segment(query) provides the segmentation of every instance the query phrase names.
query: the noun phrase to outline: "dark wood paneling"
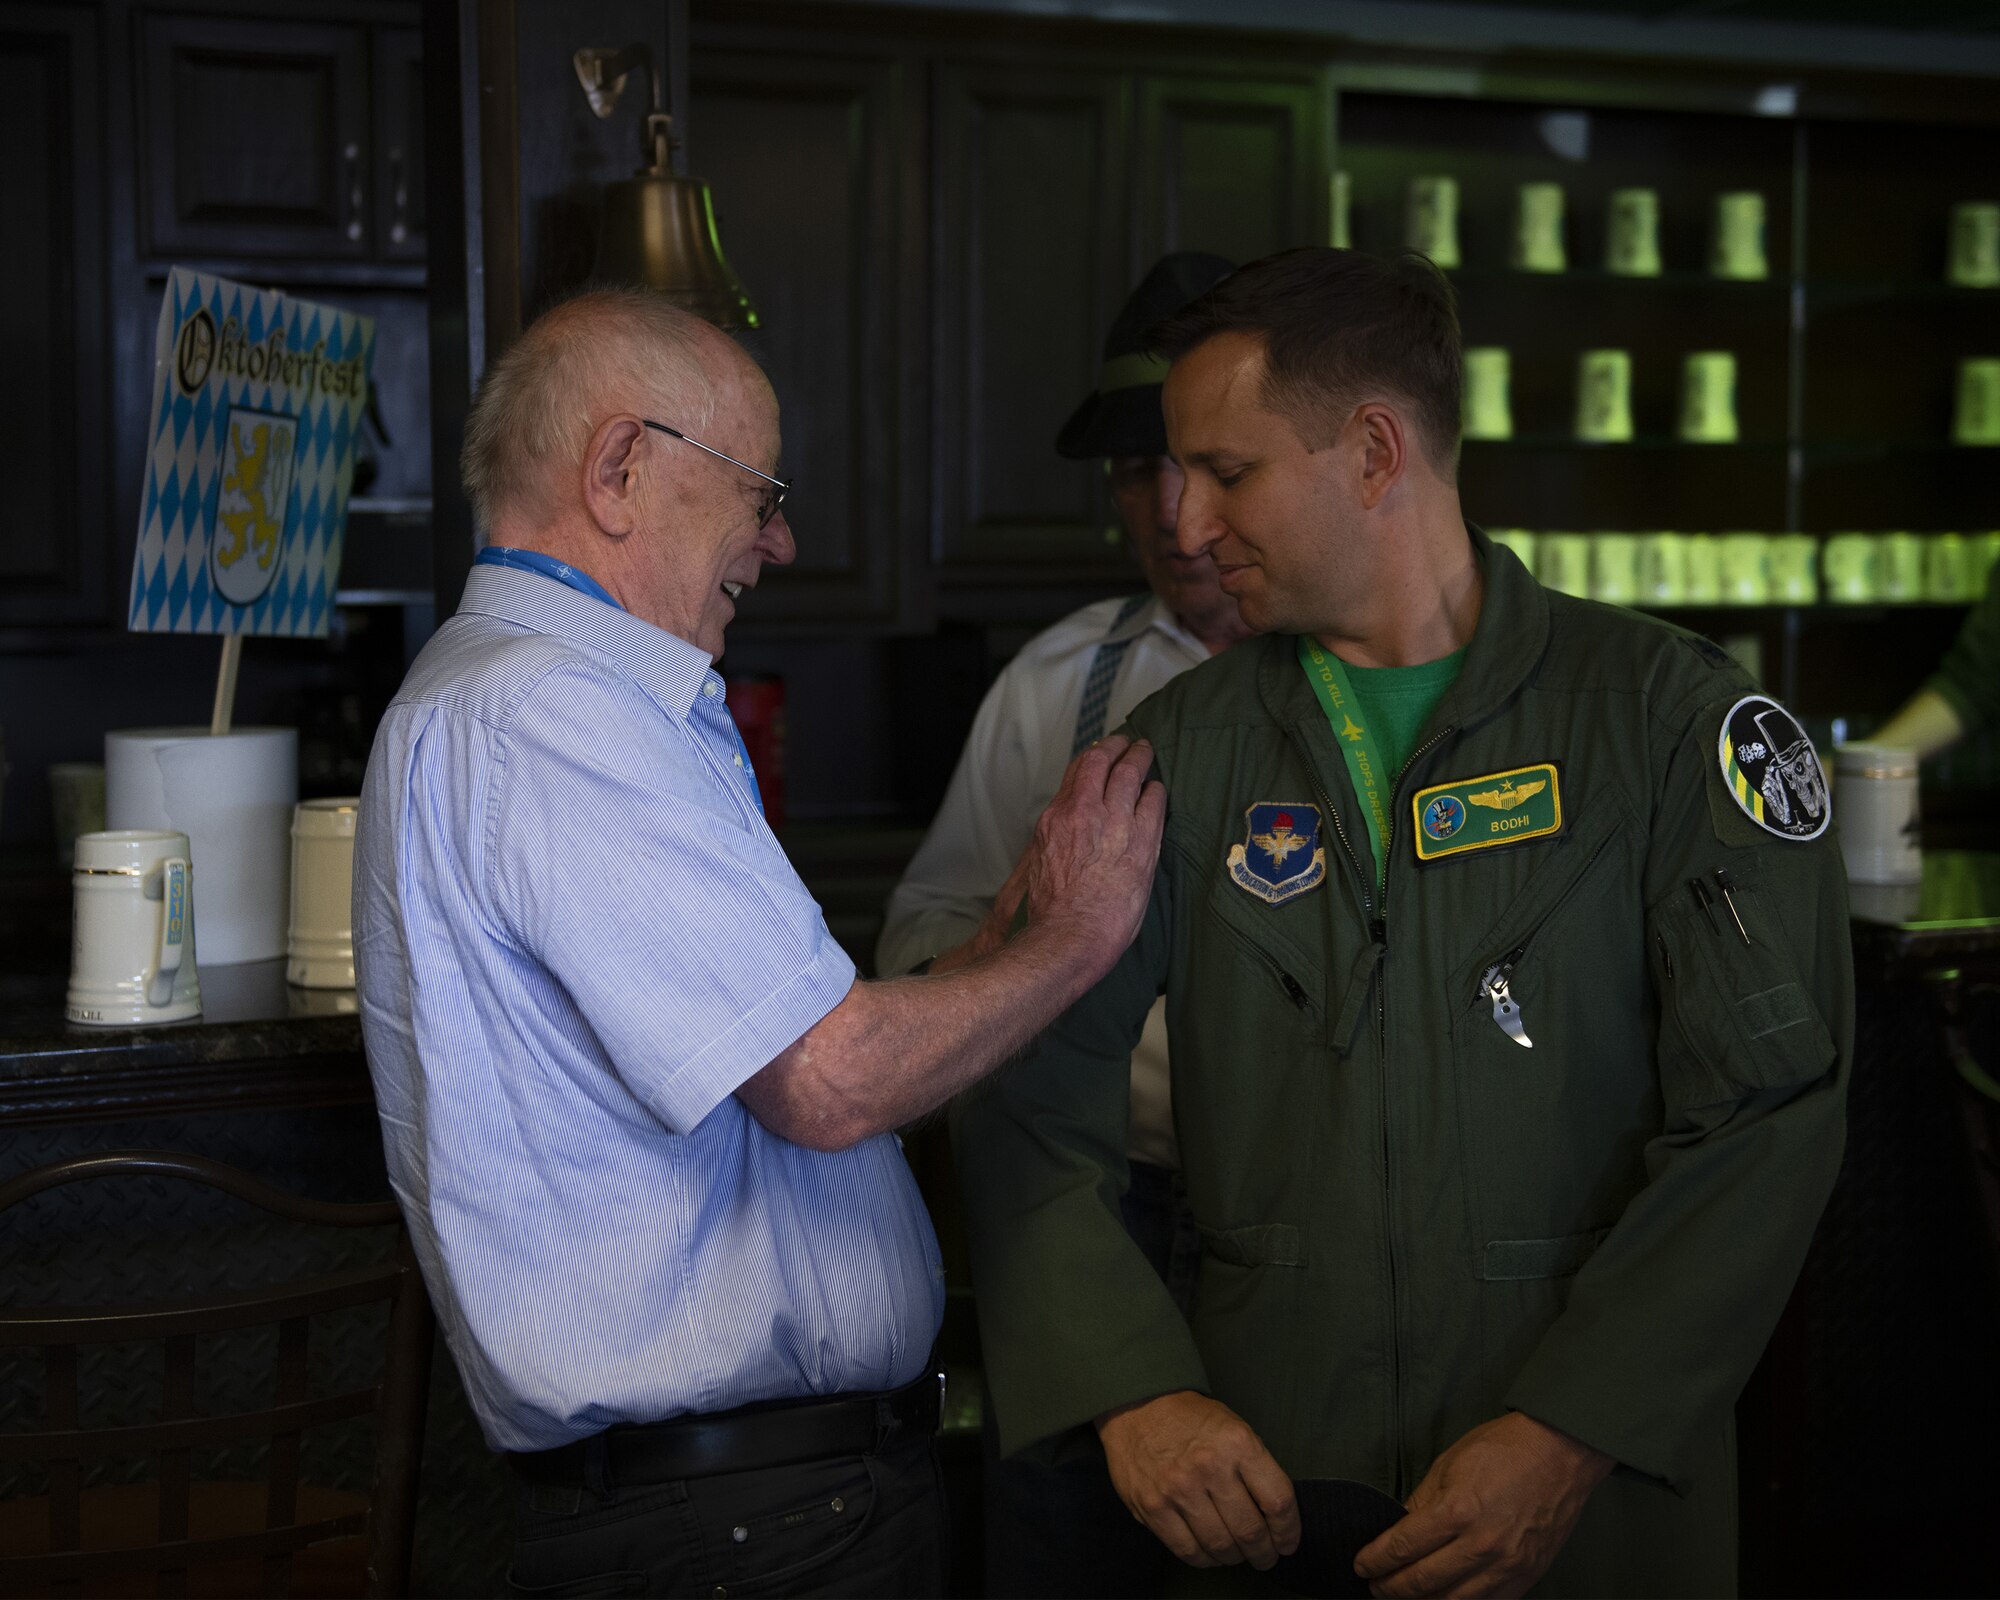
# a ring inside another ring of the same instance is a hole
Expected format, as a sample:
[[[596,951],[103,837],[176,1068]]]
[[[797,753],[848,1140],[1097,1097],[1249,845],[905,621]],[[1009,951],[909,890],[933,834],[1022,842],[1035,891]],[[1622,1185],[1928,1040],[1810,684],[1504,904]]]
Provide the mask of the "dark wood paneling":
[[[1325,91],[1313,82],[1285,83],[1150,78],[1140,84],[1139,111],[1145,174],[1141,189],[1140,272],[1159,254],[1175,250],[1207,250],[1243,263],[1291,246],[1322,243],[1327,237]]]
[[[898,257],[907,222],[900,176],[906,71],[894,59],[720,52],[699,54],[690,71],[691,170],[711,184],[719,236],[764,325],[741,336],[772,380],[781,407],[783,473],[797,482],[785,509],[799,549],[795,565],[745,601],[745,621],[765,622],[825,618],[865,624],[888,623],[896,617],[900,546],[916,532],[895,446],[900,430],[899,299],[910,292]]]
[[[1110,514],[1098,463],[1062,461],[1051,442],[1071,409],[1095,385],[1105,327],[1129,286],[1129,80],[1114,73],[1015,70],[948,65],[937,74],[937,394],[940,421],[937,554],[947,569],[1010,569],[1007,578],[1122,566],[1102,534]]]
[[[0,342],[7,351],[10,403],[0,437],[0,472],[9,486],[6,535],[0,538],[0,621],[23,624],[97,619],[105,611],[104,378],[101,114],[98,105],[98,18],[71,8],[13,7],[0,17],[0,147],[14,154],[0,169],[0,202],[13,238],[0,256]]]
[[[358,26],[151,14],[142,20],[146,245],[155,255],[356,258],[370,254],[372,224],[367,31]]]
[[[374,134],[375,235],[379,254],[388,259],[422,261],[426,253],[425,161],[421,35],[418,29],[385,29],[375,33],[373,78]]]

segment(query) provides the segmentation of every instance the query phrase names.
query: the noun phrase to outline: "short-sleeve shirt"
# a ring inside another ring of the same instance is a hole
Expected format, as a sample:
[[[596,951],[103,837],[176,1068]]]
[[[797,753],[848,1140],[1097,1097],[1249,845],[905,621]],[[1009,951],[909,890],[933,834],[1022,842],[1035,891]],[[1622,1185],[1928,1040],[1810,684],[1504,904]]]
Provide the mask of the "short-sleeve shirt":
[[[615,607],[538,573],[481,565],[470,575],[461,609],[422,650],[380,727],[369,764],[357,837],[354,920],[361,1015],[391,1175],[442,1325],[489,1444],[512,1451],[551,1448],[609,1427],[786,1398],[897,1387],[918,1377],[943,1314],[942,1270],[935,1237],[896,1138],[885,1133],[839,1153],[811,1152],[763,1128],[733,1094],[846,996],[856,972],[761,817],[717,677],[705,652]]]

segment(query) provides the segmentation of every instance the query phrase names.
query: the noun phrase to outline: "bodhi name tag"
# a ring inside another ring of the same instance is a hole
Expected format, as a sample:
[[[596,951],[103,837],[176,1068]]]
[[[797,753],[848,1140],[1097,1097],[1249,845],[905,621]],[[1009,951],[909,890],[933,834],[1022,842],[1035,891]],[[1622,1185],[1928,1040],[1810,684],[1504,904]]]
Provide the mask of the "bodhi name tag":
[[[1544,763],[1426,787],[1413,797],[1415,851],[1419,861],[1431,861],[1449,855],[1510,844],[1559,832],[1564,822],[1557,766]]]

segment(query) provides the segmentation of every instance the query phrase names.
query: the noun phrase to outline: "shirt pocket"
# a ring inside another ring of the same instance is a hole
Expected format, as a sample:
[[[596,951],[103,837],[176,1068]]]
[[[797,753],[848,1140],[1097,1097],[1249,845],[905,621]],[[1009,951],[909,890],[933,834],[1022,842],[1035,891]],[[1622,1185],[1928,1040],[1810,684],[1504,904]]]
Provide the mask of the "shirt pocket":
[[[1324,947],[1326,907],[1320,902],[1328,887],[1324,883],[1292,902],[1272,907],[1239,887],[1225,874],[1217,874],[1207,898],[1211,924],[1219,924],[1223,944],[1268,996],[1283,1002],[1274,1015],[1291,1019],[1316,1034],[1323,1033],[1326,1013],[1325,983],[1319,951]],[[1241,996],[1229,1003],[1242,1004]]]
[[[1706,909],[1687,885],[1667,895],[1649,916],[1649,951],[1662,1008],[1659,1055],[1662,1091],[1670,1108],[1685,1111],[1737,1101],[1756,1091],[1802,1087],[1833,1069],[1838,1052],[1784,941],[1783,926],[1764,893],[1739,870],[1727,900],[1715,889]]]

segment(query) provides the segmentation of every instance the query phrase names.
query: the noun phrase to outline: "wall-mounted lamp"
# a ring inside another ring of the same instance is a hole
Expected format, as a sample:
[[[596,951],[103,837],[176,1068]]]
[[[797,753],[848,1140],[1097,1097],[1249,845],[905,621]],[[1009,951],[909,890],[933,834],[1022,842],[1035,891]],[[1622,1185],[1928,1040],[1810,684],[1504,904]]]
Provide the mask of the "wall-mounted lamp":
[[[757,328],[759,317],[720,248],[708,186],[697,179],[676,176],[671,162],[675,144],[672,117],[665,111],[660,76],[645,43],[633,43],[617,49],[587,48],[574,52],[574,67],[594,113],[602,120],[613,116],[630,73],[643,69],[650,83],[652,108],[643,123],[642,153],[645,164],[634,177],[606,185],[595,271],[600,281],[642,285],[724,329]]]

